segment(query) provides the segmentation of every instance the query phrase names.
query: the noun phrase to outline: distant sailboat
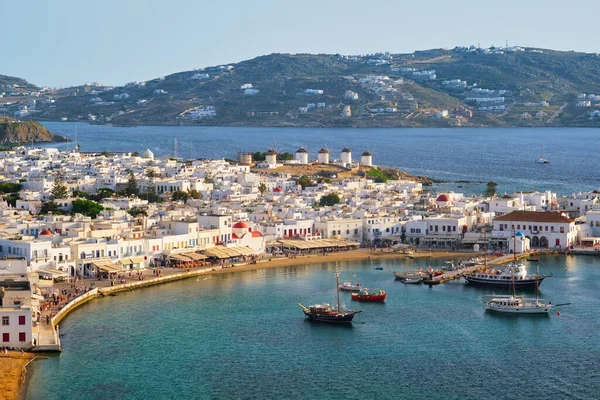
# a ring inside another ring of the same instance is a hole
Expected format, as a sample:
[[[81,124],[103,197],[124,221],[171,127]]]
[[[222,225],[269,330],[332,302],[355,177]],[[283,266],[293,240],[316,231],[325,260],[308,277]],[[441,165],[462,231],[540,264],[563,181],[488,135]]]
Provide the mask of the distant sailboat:
[[[541,157],[537,158],[534,162],[540,164],[549,164],[549,162],[544,156],[544,146],[542,141],[542,148]]]

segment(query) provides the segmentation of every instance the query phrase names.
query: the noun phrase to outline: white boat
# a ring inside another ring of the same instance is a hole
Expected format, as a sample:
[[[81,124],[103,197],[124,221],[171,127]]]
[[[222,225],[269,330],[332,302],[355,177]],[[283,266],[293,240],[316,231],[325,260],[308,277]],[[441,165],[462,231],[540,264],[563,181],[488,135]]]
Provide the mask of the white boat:
[[[359,291],[363,289],[363,285],[357,282],[356,281],[356,276],[354,276],[354,281],[346,281],[339,285],[339,289],[341,290],[354,292],[355,291]]]
[[[403,283],[406,284],[421,284],[423,279],[420,277],[407,277],[400,281]]]
[[[536,278],[536,298],[527,298],[516,295],[516,291],[514,269],[511,268],[513,295],[497,296],[493,297],[490,301],[484,301],[487,311],[512,314],[543,314],[548,315],[552,307],[551,303],[539,298],[539,283]],[[539,272],[535,275],[539,277]],[[516,260],[516,252],[515,254],[515,262]]]
[[[549,164],[549,162],[544,156],[544,147],[542,142],[542,152],[541,156],[534,161],[535,163],[542,164]]]
[[[526,298],[513,295],[508,295],[506,296],[498,296],[493,298],[489,301],[484,302],[486,305],[486,310],[495,312],[519,314],[548,314],[552,308],[551,302],[545,302],[545,300],[536,298]]]

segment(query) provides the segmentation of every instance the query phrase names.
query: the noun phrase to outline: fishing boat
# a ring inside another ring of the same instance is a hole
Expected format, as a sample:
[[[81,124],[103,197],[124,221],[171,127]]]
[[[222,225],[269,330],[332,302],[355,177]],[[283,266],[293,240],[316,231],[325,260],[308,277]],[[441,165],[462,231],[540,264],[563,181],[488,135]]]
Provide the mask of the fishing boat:
[[[349,310],[342,308],[340,304],[339,271],[336,271],[336,281],[337,303],[335,307],[332,306],[326,303],[313,305],[306,307],[300,303],[297,304],[303,309],[305,316],[314,321],[327,322],[332,322],[351,323],[355,315],[363,311],[364,310]]]
[[[383,270],[383,267],[379,266],[374,268],[376,269],[374,270]]]
[[[363,285],[357,282],[356,281],[356,275],[354,281],[346,281],[339,285],[339,289],[345,291],[360,291],[363,287]]]
[[[380,289],[363,289],[357,293],[351,293],[352,299],[353,300],[369,302],[381,302],[385,300],[387,295],[385,291]]]
[[[516,286],[513,285],[513,295],[499,296],[494,297],[489,301],[484,301],[487,311],[514,314],[541,314],[548,315],[552,307],[552,303],[539,298],[539,284],[536,288],[536,298],[526,298],[516,295]]]

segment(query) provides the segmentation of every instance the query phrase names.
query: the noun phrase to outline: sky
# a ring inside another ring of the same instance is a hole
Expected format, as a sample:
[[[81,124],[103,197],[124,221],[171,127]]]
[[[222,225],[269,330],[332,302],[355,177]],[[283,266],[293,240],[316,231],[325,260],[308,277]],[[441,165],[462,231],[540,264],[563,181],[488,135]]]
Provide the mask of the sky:
[[[505,0],[501,1],[443,0],[410,1],[382,0],[375,2],[360,0],[227,0],[100,0],[30,0],[26,1],[0,0],[0,36],[2,43],[0,54],[0,74],[20,77],[40,86],[65,87],[98,81],[107,85],[120,85],[132,81],[141,81],[196,68],[237,62],[272,53],[319,53],[362,54],[386,51],[394,53],[410,53],[417,50],[479,44],[483,47],[507,44],[600,53],[600,42],[595,28],[600,14],[600,0],[578,0],[572,3],[556,0]]]

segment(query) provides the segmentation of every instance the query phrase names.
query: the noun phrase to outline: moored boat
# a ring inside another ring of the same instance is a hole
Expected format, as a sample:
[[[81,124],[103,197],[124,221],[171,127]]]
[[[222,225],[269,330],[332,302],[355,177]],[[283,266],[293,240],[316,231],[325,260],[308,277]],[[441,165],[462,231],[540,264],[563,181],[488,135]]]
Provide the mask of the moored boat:
[[[552,302],[546,302],[542,299],[534,298],[528,298],[512,295],[506,296],[497,296],[488,301],[484,302],[487,311],[515,314],[543,314],[548,315],[552,307]]]
[[[343,290],[344,291],[360,291],[363,287],[363,285],[355,281],[346,281],[339,285],[339,289]]]
[[[539,276],[536,274],[528,274],[525,265],[521,264],[509,264],[503,271],[491,269],[471,274],[465,274],[465,279],[468,284],[476,286],[512,288],[513,284],[516,288],[527,290],[533,290],[542,283],[545,278],[550,277],[543,275]]]
[[[421,277],[406,277],[403,281],[402,279],[402,283],[407,284],[420,284],[423,282],[423,278]]]
[[[362,289],[360,292],[351,294],[353,300],[361,301],[374,302],[381,302],[385,300],[387,295],[385,291],[380,289]]]
[[[340,298],[339,271],[336,271],[336,283],[337,301],[336,308],[326,303],[324,304],[318,304],[307,307],[298,302],[298,304],[303,310],[305,316],[312,320],[323,322],[334,322],[351,323],[355,315],[363,311],[364,310],[349,310],[341,307],[340,302]]]

